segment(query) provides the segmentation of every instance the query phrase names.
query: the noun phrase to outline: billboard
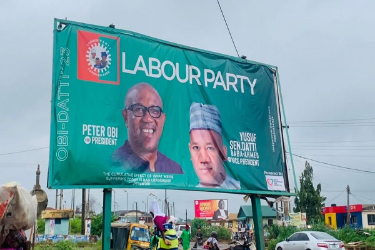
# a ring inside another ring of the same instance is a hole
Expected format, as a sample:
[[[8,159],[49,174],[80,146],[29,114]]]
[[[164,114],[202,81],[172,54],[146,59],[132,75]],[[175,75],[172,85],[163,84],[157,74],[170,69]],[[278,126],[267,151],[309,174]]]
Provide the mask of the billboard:
[[[224,199],[220,199],[222,200],[195,200],[194,202],[195,214],[195,218],[209,219],[214,220],[226,220],[229,218],[228,209],[228,200]]]
[[[54,34],[51,130],[49,174],[48,183],[49,188],[119,188],[124,187],[214,191],[237,193],[285,194],[288,190],[286,169],[281,131],[276,67],[176,44],[128,31],[56,19]]]

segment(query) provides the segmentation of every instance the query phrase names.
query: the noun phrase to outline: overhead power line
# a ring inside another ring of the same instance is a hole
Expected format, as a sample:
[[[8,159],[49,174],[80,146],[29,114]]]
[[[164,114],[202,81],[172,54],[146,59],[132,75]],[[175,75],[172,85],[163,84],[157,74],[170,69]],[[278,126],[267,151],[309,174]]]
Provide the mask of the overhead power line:
[[[303,159],[309,160],[313,162],[318,162],[316,163],[324,164],[330,166],[332,166],[338,168],[349,170],[360,172],[367,173],[375,174],[375,172],[373,171],[366,170],[354,168],[347,167],[338,165],[325,162],[316,160],[310,158],[295,154],[292,155]],[[289,153],[288,151],[287,153]]]
[[[237,49],[233,38],[230,30],[224,15],[223,11],[219,2],[219,0],[217,0],[218,5],[222,14],[223,18],[227,28],[233,44],[235,49],[238,56],[239,57],[240,57]]]
[[[336,199],[347,190],[345,188],[341,193],[334,198],[332,199],[328,202],[325,202],[328,204],[332,202]]]
[[[371,201],[375,201],[374,199],[371,199],[367,197],[363,197],[358,195],[355,195],[351,193],[351,195],[357,198],[358,199],[359,198],[366,201]],[[368,202],[364,202],[366,203]]]
[[[292,144],[324,144],[328,143],[326,144],[337,143],[345,143],[362,142],[375,142],[375,140],[357,140],[359,141],[351,140],[344,140],[342,141],[312,141],[314,142],[310,141],[306,141],[304,142],[298,141],[300,142],[296,141],[298,142],[292,142]]]
[[[332,124],[334,123],[330,124],[299,124],[301,125],[296,124],[288,123],[288,127],[289,126],[292,128],[301,128],[305,127],[312,128],[316,127],[318,128],[322,127],[331,128],[343,127],[347,126],[352,127],[374,127],[375,125],[375,123],[369,124]]]
[[[321,122],[344,122],[361,121],[371,121],[375,122],[375,118],[364,118],[362,119],[345,119],[341,120],[343,119],[337,120],[313,120],[297,121],[292,121],[288,123],[304,123]]]
[[[0,153],[0,156],[4,155],[8,155],[22,153],[26,152],[35,151],[48,148],[50,147],[42,147],[40,148],[36,148],[27,150],[17,151],[5,153]]]

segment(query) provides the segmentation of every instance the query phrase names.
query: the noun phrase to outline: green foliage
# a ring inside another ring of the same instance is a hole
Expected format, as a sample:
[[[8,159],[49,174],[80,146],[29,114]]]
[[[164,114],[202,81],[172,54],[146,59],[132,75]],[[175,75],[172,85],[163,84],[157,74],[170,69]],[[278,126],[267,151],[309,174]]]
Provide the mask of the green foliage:
[[[35,250],[72,250],[76,249],[76,247],[74,243],[70,241],[64,240],[66,241],[62,241],[55,244],[49,243],[44,243],[36,244]]]
[[[75,249],[75,244],[73,242],[65,240],[65,241],[58,242],[58,243],[53,246],[54,248],[52,249],[61,250],[71,250]]]
[[[199,219],[195,218],[197,219],[193,219],[190,224],[191,229],[191,233],[192,237],[195,237],[197,233],[198,229],[199,228],[200,228],[203,235],[204,235],[203,232],[209,225],[205,219]],[[204,237],[206,237],[205,235]]]
[[[321,196],[321,184],[318,184],[316,189],[314,188],[313,183],[313,169],[311,165],[306,161],[304,170],[301,175],[300,180],[300,189],[295,199],[295,203],[296,207],[295,206],[294,212],[302,212],[306,213],[307,223],[310,224],[315,222],[319,222],[323,220],[323,215],[321,214],[321,210],[324,206],[325,197]]]
[[[37,233],[40,234],[44,234],[45,232],[45,220],[43,219],[39,219],[37,222]]]
[[[318,231],[325,232],[342,241],[347,244],[353,242],[362,242],[362,245],[374,249],[375,247],[375,230],[363,229],[353,229],[347,226],[343,227],[345,228],[335,230],[325,225],[325,224],[321,222],[319,223],[315,223],[311,225],[312,227],[308,230],[314,231]],[[288,226],[289,227],[273,225],[269,227],[268,231],[270,234],[270,240],[268,248],[269,250],[273,250],[277,243],[284,240],[295,232],[307,229],[298,229],[294,227]]]
[[[367,238],[365,243],[367,247],[374,249],[375,247],[375,234],[373,237],[372,235]]]
[[[53,242],[48,242],[40,243],[36,244],[34,249],[37,250],[69,250],[84,249],[97,250],[101,250],[102,248],[102,241],[100,240],[95,243],[81,242],[79,242],[76,244],[70,241],[66,240],[55,244],[51,243]]]
[[[316,222],[312,222],[311,224],[311,228],[308,230],[315,231],[326,232],[330,234],[330,233],[332,230],[326,226],[327,225],[323,222],[325,221],[320,221]]]
[[[277,239],[273,239],[268,242],[268,246],[267,249],[270,250],[275,250],[276,245],[279,241]]]
[[[204,219],[193,219],[190,224],[191,228],[191,234],[193,239],[196,235],[198,230],[198,228],[200,228],[203,236],[203,238],[207,239],[210,235],[212,231],[216,231],[218,234],[218,239],[221,240],[229,240],[231,236],[231,231],[228,229],[222,226],[212,226]]]
[[[103,221],[103,215],[101,214],[97,215],[96,215],[91,218],[91,235],[95,235],[100,237],[102,233]],[[116,220],[117,218],[116,216],[112,216],[111,221],[112,222]]]
[[[70,222],[70,234],[80,234],[81,232],[81,218],[76,217],[76,218],[71,219]]]
[[[88,242],[77,242],[77,247],[79,248],[83,248],[91,246],[90,245],[90,243]]]
[[[95,250],[102,250],[102,239],[98,240],[93,246],[92,249]]]
[[[231,236],[231,230],[230,230],[226,228],[227,227],[219,226],[217,230],[218,235],[218,239],[223,240],[230,240]]]
[[[279,240],[282,241],[284,240],[294,233],[298,231],[296,227],[290,226],[284,226],[282,227],[281,228],[280,233],[278,237]]]
[[[102,232],[103,222],[103,215],[101,214],[94,216],[91,219],[91,235],[101,236]]]
[[[52,243],[40,243],[35,245],[35,250],[52,250],[53,248],[53,247]]]

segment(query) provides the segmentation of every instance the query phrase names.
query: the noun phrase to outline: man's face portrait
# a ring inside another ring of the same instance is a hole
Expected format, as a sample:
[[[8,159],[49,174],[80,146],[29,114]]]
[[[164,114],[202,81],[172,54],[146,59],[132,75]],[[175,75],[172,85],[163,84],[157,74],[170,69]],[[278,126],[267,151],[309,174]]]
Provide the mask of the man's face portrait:
[[[224,209],[225,208],[225,204],[223,200],[220,200],[218,203],[219,210],[220,209]]]
[[[100,62],[99,58],[96,58],[96,62],[95,60],[97,66],[101,65],[100,64]]]
[[[140,85],[139,87],[132,90],[128,93],[125,102],[127,109],[123,109],[123,115],[128,131],[128,140],[132,149],[138,154],[152,153],[157,151],[160,138],[162,134],[164,124],[166,116],[162,111],[162,102],[160,97],[154,89],[149,87],[146,85]]]
[[[96,53],[94,52],[92,52],[91,55],[93,59],[96,57]]]
[[[190,143],[189,145],[192,163],[193,163],[194,169],[199,179],[201,184],[209,186],[216,186],[221,184],[226,178],[226,172],[223,163],[227,156],[227,149],[223,144],[222,139],[220,135],[214,131],[210,130],[199,129],[195,129],[190,131]]]

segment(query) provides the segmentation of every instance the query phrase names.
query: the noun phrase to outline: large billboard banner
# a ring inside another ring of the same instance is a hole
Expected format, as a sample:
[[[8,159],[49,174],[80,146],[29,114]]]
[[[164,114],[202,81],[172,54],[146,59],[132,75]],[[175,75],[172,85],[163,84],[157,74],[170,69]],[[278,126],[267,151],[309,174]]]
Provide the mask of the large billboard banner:
[[[209,219],[217,221],[218,220],[226,220],[229,218],[228,211],[228,200],[224,200],[222,199],[220,200],[195,200],[194,202],[195,214],[195,218]]]
[[[284,157],[279,108],[276,67],[163,41],[133,32],[55,19],[50,160],[48,186],[54,188],[102,188],[127,187],[217,191],[221,192],[279,194],[288,192],[287,176]]]

